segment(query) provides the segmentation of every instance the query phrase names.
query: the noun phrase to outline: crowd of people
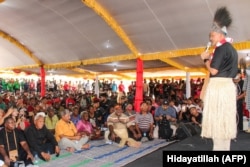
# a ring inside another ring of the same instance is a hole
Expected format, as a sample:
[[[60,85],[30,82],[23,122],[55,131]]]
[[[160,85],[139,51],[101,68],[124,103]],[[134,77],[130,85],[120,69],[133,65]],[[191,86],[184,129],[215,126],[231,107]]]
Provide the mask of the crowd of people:
[[[195,82],[191,80],[192,97],[185,99],[185,80],[178,81],[164,80],[160,81],[151,79],[148,84],[144,79],[143,100],[140,106],[140,111],[134,111],[135,82],[131,83],[128,88],[128,92],[126,92],[122,81],[115,87],[109,86],[105,88],[107,81],[100,83],[100,92],[99,97],[91,86],[91,90],[84,87],[77,89],[59,89],[59,85],[52,87],[47,85],[47,95],[41,98],[37,84],[32,90],[32,88],[24,89],[21,87],[12,91],[2,85],[3,94],[0,98],[0,126],[2,130],[0,132],[0,157],[8,166],[14,161],[13,157],[17,157],[27,163],[33,162],[35,156],[48,162],[51,158],[51,154],[60,155],[60,150],[66,150],[70,152],[90,148],[91,140],[102,140],[108,143],[117,143],[118,147],[128,146],[139,148],[143,142],[154,140],[156,138],[163,138],[168,140],[177,140],[176,131],[180,122],[191,123],[201,128],[203,101],[198,97],[203,83],[201,78]],[[163,120],[168,120],[172,131],[169,137],[165,137],[155,131]],[[12,150],[16,150],[15,156],[11,156]],[[49,81],[46,83],[58,83],[55,81]],[[117,84],[114,82],[110,82],[110,85]],[[86,84],[91,83],[88,80]]]

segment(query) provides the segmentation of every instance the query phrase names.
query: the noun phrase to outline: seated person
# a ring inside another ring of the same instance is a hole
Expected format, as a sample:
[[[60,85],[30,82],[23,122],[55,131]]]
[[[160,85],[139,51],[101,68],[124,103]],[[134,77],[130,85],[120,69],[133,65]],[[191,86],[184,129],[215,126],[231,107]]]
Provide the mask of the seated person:
[[[69,110],[66,109],[62,111],[61,110],[60,115],[61,119],[57,122],[55,130],[55,136],[60,148],[63,149],[65,149],[70,152],[74,152],[75,150],[88,149],[89,149],[90,145],[88,142],[89,138],[85,133],[78,133],[76,128],[74,124],[70,121],[70,114]]]
[[[8,166],[13,166],[15,161],[19,160],[20,161],[24,161],[25,165],[31,164],[34,159],[34,158],[31,152],[23,134],[20,130],[15,128],[15,120],[11,117],[6,117],[4,120],[4,127],[0,132],[0,159],[4,161],[4,163]]]
[[[167,117],[165,118],[170,122],[170,126],[172,130],[173,128],[173,132],[172,136],[175,136],[175,133],[177,128],[176,125],[177,119],[176,115],[177,117],[176,110],[172,107],[170,107],[168,101],[166,100],[164,100],[161,106],[157,107],[156,111],[155,112],[155,120],[158,124],[159,122],[159,121],[163,120],[163,117]]]
[[[130,124],[131,124],[129,129],[128,128],[129,137],[133,138],[134,139],[136,140],[140,137],[137,137],[137,134],[133,134],[133,132],[136,130],[135,127],[136,129],[135,124],[135,119],[136,113],[133,109],[133,105],[130,103],[128,103],[125,108],[125,110],[124,114],[128,116],[129,118]],[[130,130],[131,129],[132,127],[132,130]]]
[[[45,118],[45,125],[48,130],[49,128],[49,130],[54,136],[55,132],[55,128],[56,124],[58,121],[58,117],[55,113],[55,112],[54,108],[50,107],[47,109],[47,116]]]
[[[53,135],[46,127],[44,123],[45,115],[45,113],[44,112],[40,112],[36,114],[34,118],[34,123],[29,127],[25,130],[25,134],[27,139],[27,141],[34,156],[35,155],[37,154],[41,159],[48,161],[51,159],[51,155],[49,154],[55,154],[53,153],[59,154],[60,152],[60,148],[59,150],[58,144]]]
[[[77,106],[73,107],[71,117],[70,115],[70,120],[73,124],[74,122],[75,127],[76,126],[78,121],[81,120],[79,112],[79,108],[80,107]]]
[[[101,134],[101,130],[99,129],[95,129],[93,128],[91,123],[89,121],[89,116],[87,111],[83,111],[81,114],[81,120],[79,121],[78,122],[76,126],[78,134],[79,133],[84,133],[92,140],[96,139],[100,139],[102,138]]]
[[[27,113],[25,108],[21,108],[23,109],[20,109],[18,116],[18,119],[16,123],[17,128],[23,131],[29,127],[30,125],[29,119],[27,119]]]
[[[14,110],[11,106],[11,109],[10,107],[6,113],[5,112],[4,110],[0,108],[0,131],[3,127],[4,129],[4,125],[3,122],[4,124],[4,119],[9,116],[11,115]]]
[[[195,106],[191,106],[193,107],[190,107],[191,119],[192,123],[194,123],[194,124],[199,126],[200,128],[202,124],[202,115]]]
[[[154,120],[152,115],[148,110],[148,106],[146,102],[142,102],[140,105],[140,112],[138,115],[137,113],[135,119],[136,125],[136,129],[137,133],[140,138],[142,142],[150,140],[150,141],[153,140],[153,128]]]
[[[96,128],[102,128],[100,127],[104,126],[105,122],[105,118],[104,115],[106,115],[106,112],[103,107],[100,106],[100,100],[98,98],[94,98],[93,101],[93,105],[95,112],[95,118]]]
[[[135,147],[140,147],[141,143],[142,142],[138,142],[133,139],[128,137],[128,131],[127,129],[130,125],[129,118],[123,112],[121,105],[117,104],[114,106],[114,110],[116,110],[111,114],[109,116],[107,120],[107,124],[109,129],[109,139],[118,143],[119,143],[119,147],[123,147],[126,143],[128,146]]]
[[[191,122],[191,116],[190,112],[189,107],[188,108],[186,104],[182,104],[182,106],[180,112],[178,114],[178,121],[181,122],[185,123],[190,122]]]
[[[95,109],[93,105],[91,105],[88,107],[89,119],[90,123],[91,123],[93,128],[98,129],[98,127],[96,125],[96,114]]]

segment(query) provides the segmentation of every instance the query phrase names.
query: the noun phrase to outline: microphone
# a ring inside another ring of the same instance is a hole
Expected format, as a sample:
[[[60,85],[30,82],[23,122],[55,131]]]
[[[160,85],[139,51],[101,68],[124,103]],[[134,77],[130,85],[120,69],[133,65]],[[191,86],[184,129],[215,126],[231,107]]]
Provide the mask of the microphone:
[[[206,46],[205,51],[206,53],[208,51],[211,45],[211,42],[209,41]]]

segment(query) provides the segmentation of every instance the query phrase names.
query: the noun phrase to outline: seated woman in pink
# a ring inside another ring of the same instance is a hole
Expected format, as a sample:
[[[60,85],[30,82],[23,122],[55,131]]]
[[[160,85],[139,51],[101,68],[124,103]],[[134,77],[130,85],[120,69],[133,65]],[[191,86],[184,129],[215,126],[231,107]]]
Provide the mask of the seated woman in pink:
[[[78,121],[76,125],[77,131],[79,132],[83,132],[92,140],[96,139],[100,139],[101,137],[101,131],[99,130],[95,130],[92,126],[92,125],[89,120],[89,116],[87,111],[83,111],[81,114],[81,120]]]

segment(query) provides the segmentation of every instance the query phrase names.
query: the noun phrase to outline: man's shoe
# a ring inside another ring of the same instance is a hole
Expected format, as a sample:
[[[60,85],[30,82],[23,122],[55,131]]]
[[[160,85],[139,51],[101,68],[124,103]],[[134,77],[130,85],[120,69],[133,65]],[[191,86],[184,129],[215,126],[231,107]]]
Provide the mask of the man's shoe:
[[[249,133],[250,133],[250,128],[247,128],[249,129],[244,132]]]
[[[146,137],[142,137],[141,140],[141,142],[147,142],[148,140],[148,138]]]
[[[174,141],[178,140],[177,136],[173,136],[168,139],[165,140],[168,142]]]

